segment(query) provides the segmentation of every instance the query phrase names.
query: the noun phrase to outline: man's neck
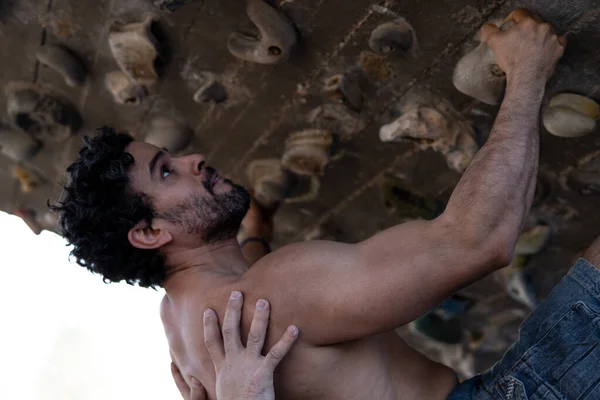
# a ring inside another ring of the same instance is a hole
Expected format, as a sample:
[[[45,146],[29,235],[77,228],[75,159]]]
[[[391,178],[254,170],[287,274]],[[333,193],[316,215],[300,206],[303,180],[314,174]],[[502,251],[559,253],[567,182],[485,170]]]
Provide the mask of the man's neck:
[[[210,281],[238,279],[248,270],[249,266],[242,254],[238,243],[235,238],[217,243],[188,248],[173,246],[165,251],[166,264],[170,266],[168,276],[162,285],[167,294],[182,290],[185,286],[202,284],[212,286]]]

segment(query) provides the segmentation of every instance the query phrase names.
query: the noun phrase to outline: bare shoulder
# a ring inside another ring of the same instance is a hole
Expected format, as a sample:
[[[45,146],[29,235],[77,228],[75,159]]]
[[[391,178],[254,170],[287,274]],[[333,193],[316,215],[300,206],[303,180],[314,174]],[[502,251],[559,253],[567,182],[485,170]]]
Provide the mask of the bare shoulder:
[[[296,270],[299,268],[309,268],[327,264],[334,261],[351,256],[354,251],[356,246],[354,245],[331,241],[308,241],[304,242],[299,242],[287,245],[265,256],[256,262],[249,271],[258,273],[267,272],[272,272],[284,270]]]

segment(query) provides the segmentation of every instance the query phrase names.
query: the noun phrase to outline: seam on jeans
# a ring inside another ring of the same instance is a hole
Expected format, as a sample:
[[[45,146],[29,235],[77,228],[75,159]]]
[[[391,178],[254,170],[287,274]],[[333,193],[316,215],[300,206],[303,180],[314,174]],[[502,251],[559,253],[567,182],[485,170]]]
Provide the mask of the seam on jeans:
[[[596,282],[590,275],[599,277],[599,281],[600,279],[600,270],[591,263],[584,258],[580,258],[575,265],[581,263],[585,265],[586,271],[580,271],[573,269],[568,272],[566,276],[570,276],[577,282],[594,297],[600,301],[600,282]],[[587,271],[587,269],[591,269],[591,271]]]

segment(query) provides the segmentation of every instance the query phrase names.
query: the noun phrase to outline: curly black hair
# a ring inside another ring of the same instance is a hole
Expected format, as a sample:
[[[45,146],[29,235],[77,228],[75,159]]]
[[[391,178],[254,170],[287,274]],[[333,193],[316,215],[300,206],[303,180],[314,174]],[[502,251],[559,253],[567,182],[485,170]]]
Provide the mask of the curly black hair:
[[[66,169],[70,179],[65,186],[63,198],[56,204],[49,207],[54,211],[59,212],[61,233],[73,247],[71,254],[75,258],[77,263],[91,271],[102,275],[105,283],[125,281],[129,284],[155,288],[161,285],[166,276],[165,258],[156,250],[142,250],[131,245],[128,239],[128,231],[141,221],[151,222],[155,214],[152,207],[150,198],[146,195],[134,192],[129,185],[128,171],[136,160],[124,149],[135,139],[126,133],[116,133],[113,128],[103,127],[98,130],[98,135],[84,138],[84,145],[79,154],[79,158]]]

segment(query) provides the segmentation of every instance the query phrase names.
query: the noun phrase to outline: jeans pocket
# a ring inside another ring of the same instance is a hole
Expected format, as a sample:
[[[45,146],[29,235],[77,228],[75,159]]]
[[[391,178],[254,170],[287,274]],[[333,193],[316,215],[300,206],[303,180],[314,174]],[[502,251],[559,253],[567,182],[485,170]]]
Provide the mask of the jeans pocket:
[[[498,382],[496,386],[496,390],[498,395],[503,400],[528,400],[524,385],[521,381],[514,377],[509,375],[505,377]]]
[[[600,370],[598,366],[600,362],[600,315],[581,301],[573,305],[544,335],[522,358],[521,362],[528,366],[544,384],[551,387],[564,398],[569,399],[585,398],[591,392],[596,390],[600,379]]]

